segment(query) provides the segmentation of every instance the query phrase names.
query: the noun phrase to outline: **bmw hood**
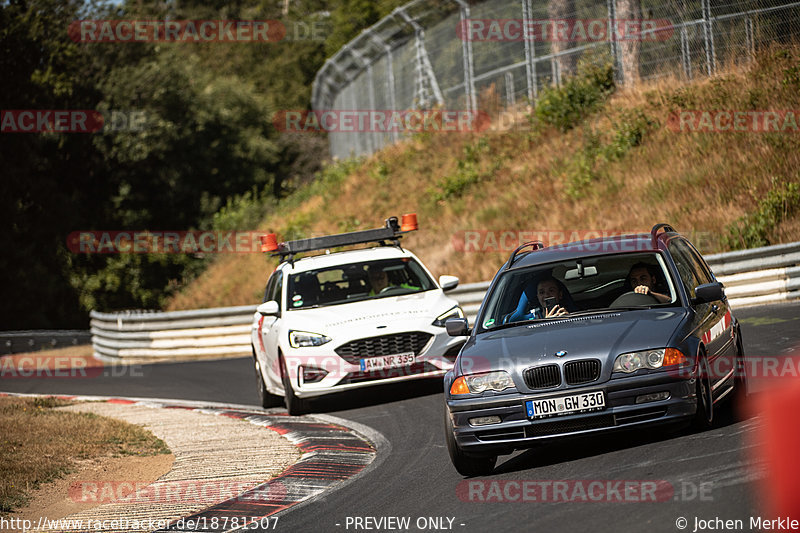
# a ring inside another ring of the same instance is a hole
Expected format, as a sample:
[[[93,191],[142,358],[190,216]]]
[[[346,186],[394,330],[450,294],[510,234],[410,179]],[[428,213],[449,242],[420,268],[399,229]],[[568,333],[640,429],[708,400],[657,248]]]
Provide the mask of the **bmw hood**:
[[[614,358],[621,353],[656,348],[666,347],[675,332],[687,315],[684,309],[650,309],[652,310],[610,312],[599,314],[570,317],[558,320],[534,321],[528,324],[481,333],[470,339],[459,358],[461,371],[465,373],[502,369],[514,374],[534,365],[587,358],[599,359],[604,367],[603,374],[609,376]]]

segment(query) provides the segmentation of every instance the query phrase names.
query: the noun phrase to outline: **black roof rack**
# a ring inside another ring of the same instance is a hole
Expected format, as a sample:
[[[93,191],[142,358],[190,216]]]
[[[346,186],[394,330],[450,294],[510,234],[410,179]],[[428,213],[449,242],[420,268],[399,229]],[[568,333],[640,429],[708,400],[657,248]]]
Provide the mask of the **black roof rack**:
[[[398,223],[398,218],[393,216],[386,219],[384,227],[319,237],[295,240],[283,242],[269,246],[264,240],[262,236],[262,252],[274,252],[272,256],[279,255],[282,261],[287,259],[293,263],[294,255],[300,253],[353,245],[376,242],[385,247],[388,241],[392,245],[402,249],[399,242],[404,234],[417,229],[416,216],[407,220],[408,215],[403,215],[403,227]]]
[[[670,225],[666,223],[659,223],[654,225],[650,232],[652,240],[653,246],[657,247],[658,241],[658,236],[659,230],[663,230],[664,233],[673,232],[677,231]]]
[[[514,250],[511,254],[506,264],[506,269],[511,268],[516,257],[522,250],[528,247],[532,247],[532,251],[540,250],[546,247],[542,241],[530,241],[521,245]]]

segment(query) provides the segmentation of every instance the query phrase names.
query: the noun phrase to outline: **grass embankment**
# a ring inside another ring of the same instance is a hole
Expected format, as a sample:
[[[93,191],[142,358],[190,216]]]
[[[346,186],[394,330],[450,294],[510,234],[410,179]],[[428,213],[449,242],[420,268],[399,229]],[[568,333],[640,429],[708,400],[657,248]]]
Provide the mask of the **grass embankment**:
[[[695,236],[699,248],[706,253],[796,240],[800,227],[800,134],[789,132],[758,133],[744,132],[702,133],[675,132],[668,127],[670,114],[682,110],[800,110],[800,50],[796,48],[764,51],[749,65],[716,77],[687,84],[669,79],[626,90],[616,89],[606,70],[595,69],[544,95],[533,113],[512,131],[469,134],[426,133],[387,148],[365,160],[336,163],[326,168],[315,183],[289,197],[258,227],[278,233],[280,240],[380,226],[386,216],[418,212],[421,230],[403,240],[437,275],[449,273],[469,283],[490,278],[508,253],[458,253],[452,241],[466,230],[647,231],[655,222],[668,221],[680,231]],[[169,303],[171,309],[250,304],[260,300],[265,279],[277,260],[256,254],[222,256]],[[491,94],[483,100],[491,107]]]
[[[5,515],[16,509],[25,505],[32,493],[42,484],[58,478],[72,471],[80,461],[102,457],[109,457],[166,454],[170,452],[165,443],[141,427],[116,420],[87,413],[74,413],[55,410],[52,408],[70,404],[66,401],[50,398],[0,397],[0,515]]]

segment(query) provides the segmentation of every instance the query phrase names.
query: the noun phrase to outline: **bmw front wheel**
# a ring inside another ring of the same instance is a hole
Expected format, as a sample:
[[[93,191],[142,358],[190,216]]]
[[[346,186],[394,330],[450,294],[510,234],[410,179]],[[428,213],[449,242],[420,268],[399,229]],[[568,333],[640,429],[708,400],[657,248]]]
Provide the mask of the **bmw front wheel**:
[[[445,430],[447,447],[452,462],[456,470],[462,475],[468,477],[487,475],[493,472],[497,457],[493,455],[485,456],[474,456],[466,454],[462,451],[455,439],[453,424],[447,408],[445,408]]]

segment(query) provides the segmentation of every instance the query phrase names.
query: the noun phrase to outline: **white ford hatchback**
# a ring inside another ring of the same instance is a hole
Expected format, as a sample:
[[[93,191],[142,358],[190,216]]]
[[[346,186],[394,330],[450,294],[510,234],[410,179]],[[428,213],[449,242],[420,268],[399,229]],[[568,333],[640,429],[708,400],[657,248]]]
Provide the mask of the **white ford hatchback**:
[[[402,230],[394,216],[382,228],[277,244],[273,235],[262,238],[264,249],[281,255],[282,261],[268,280],[263,303],[257,308],[252,325],[252,345],[260,399],[264,407],[276,406],[282,396],[291,415],[308,411],[310,398],[345,390],[385,383],[443,375],[449,370],[466,338],[448,336],[443,323],[449,318],[463,318],[463,312],[456,302],[443,293],[458,286],[458,278],[442,275],[437,282],[415,255],[399,246],[401,234],[416,228],[416,216],[404,215]],[[376,247],[317,255],[295,260],[294,254],[368,242],[381,243]]]

